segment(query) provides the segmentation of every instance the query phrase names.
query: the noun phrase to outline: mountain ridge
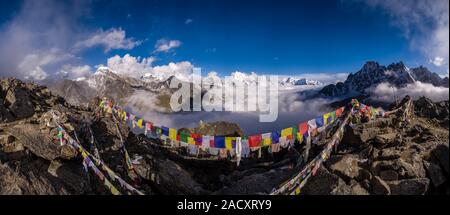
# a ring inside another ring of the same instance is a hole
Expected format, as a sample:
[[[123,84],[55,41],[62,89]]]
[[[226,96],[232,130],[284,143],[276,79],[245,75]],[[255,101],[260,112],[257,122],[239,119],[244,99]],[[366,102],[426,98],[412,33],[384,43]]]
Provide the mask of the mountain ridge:
[[[386,82],[391,84],[396,87],[404,87],[409,84],[419,81],[425,83],[429,83],[441,87],[449,87],[448,78],[442,78],[438,75],[430,71],[426,68],[422,66],[415,68],[409,69],[403,62],[393,63],[387,66],[380,65],[378,62],[368,60],[358,72],[349,74],[347,78],[344,82],[339,82],[335,84],[331,84],[326,86],[317,93],[321,96],[332,97],[346,96],[348,97],[360,94],[364,94],[367,88]]]

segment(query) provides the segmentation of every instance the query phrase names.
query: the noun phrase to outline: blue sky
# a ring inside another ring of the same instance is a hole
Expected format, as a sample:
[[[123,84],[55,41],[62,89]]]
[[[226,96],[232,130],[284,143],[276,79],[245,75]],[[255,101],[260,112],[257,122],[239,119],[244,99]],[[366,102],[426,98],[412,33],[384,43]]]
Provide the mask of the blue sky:
[[[50,28],[49,32],[62,32],[55,43],[50,38],[47,46],[30,42],[29,50],[41,54],[47,50],[52,50],[56,53],[70,53],[75,60],[70,62],[71,65],[88,65],[92,67],[99,64],[106,64],[107,59],[115,55],[121,56],[128,54],[145,58],[152,57],[156,59],[151,65],[164,65],[170,62],[188,61],[206,71],[214,70],[223,76],[237,70],[247,72],[254,71],[258,73],[291,75],[305,73],[322,73],[355,72],[368,60],[374,60],[384,64],[400,61],[404,61],[410,67],[424,65],[441,74],[448,73],[448,51],[434,53],[425,48],[427,39],[422,29],[425,24],[441,23],[440,19],[423,14],[423,20],[415,23],[404,23],[406,14],[395,14],[396,5],[389,3],[394,1],[372,0],[368,2],[331,0],[277,1],[234,0],[222,1],[197,0],[193,1],[93,1],[57,2],[46,0],[47,8],[25,1],[0,1],[0,32],[22,32],[16,29],[16,25],[27,25],[26,10],[37,10],[57,17],[61,15],[63,22],[40,20],[41,28]],[[76,52],[70,44],[77,44],[111,29],[119,29],[133,45],[125,47],[120,45],[111,47],[107,50],[101,42],[81,43]],[[173,48],[163,51],[155,51],[157,41],[162,39],[161,44],[175,42]],[[59,68],[55,65],[45,64],[38,64],[42,70],[58,72]],[[444,37],[444,43],[436,46],[448,46],[448,33]],[[44,38],[47,34],[43,29],[36,29]],[[442,1],[447,7],[442,13],[448,14],[448,1]],[[443,26],[439,25],[432,29],[437,31]],[[448,18],[443,25],[448,29]],[[63,41],[67,32],[69,40]],[[405,3],[405,7],[417,7]],[[61,65],[67,63],[55,59]],[[6,38],[2,43],[9,44]],[[442,58],[439,62],[432,61]],[[23,57],[18,53],[17,58]],[[14,68],[14,64],[7,69]]]

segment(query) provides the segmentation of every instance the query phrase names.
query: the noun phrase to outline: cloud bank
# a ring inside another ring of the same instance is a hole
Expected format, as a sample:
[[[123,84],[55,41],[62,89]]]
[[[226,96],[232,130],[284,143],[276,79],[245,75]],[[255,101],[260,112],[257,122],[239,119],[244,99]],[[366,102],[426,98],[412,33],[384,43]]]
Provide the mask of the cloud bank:
[[[391,85],[387,83],[382,83],[367,90],[372,95],[372,99],[385,102],[394,102],[395,98],[400,99],[408,95],[414,99],[418,99],[419,97],[424,96],[434,101],[439,101],[448,100],[449,96],[449,88],[441,87],[437,87],[431,84],[421,82],[417,81],[417,82],[410,84],[403,88],[398,88]],[[395,92],[395,97],[393,96]]]

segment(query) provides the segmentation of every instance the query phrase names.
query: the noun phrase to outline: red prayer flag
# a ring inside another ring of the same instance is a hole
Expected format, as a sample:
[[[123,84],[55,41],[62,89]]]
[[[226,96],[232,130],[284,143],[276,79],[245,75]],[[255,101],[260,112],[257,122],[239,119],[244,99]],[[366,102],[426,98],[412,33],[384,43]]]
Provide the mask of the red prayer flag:
[[[303,122],[305,123],[301,123],[299,126],[300,131],[299,131],[302,135],[308,132],[308,127],[309,127],[307,122]]]
[[[342,114],[343,110],[342,106],[340,109],[339,107],[336,111],[336,117],[340,117]]]
[[[262,139],[261,135],[253,135],[255,136],[250,136],[249,139],[249,147],[260,147]]]
[[[211,137],[210,138],[209,143],[210,147],[213,147],[211,148],[215,147],[214,140],[214,136],[213,136]]]

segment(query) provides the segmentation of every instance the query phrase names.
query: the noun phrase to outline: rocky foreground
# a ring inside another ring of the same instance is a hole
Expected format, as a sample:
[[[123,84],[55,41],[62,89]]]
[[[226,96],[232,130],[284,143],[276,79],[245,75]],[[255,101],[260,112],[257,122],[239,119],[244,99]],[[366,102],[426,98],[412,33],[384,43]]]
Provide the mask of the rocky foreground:
[[[110,194],[95,174],[84,172],[81,156],[68,145],[59,145],[56,126],[49,111],[56,111],[62,114],[60,121],[72,136],[76,133],[84,147],[93,153],[89,127],[92,131],[99,157],[116,173],[126,181],[147,194],[267,194],[276,186],[287,179],[299,165],[295,162],[297,153],[285,150],[273,155],[265,154],[259,160],[256,156],[244,160],[238,168],[234,162],[226,159],[196,158],[186,156],[185,152],[168,149],[156,140],[133,134],[124,124],[120,128],[120,133],[125,139],[125,144],[140,180],[136,182],[126,169],[125,159],[120,149],[121,141],[113,120],[96,112],[96,100],[87,107],[79,107],[68,104],[63,98],[52,95],[47,88],[19,81],[15,79],[0,79],[0,194]],[[355,194],[359,195],[372,194],[382,195],[397,194],[449,194],[449,148],[448,126],[449,102],[434,103],[424,97],[414,102],[415,115],[409,124],[400,125],[395,117],[373,120],[366,123],[349,126],[338,149],[308,182],[301,192],[303,194]],[[207,127],[215,125],[203,124],[196,130],[209,132],[218,130]],[[224,128],[234,128],[238,134],[241,129],[221,123],[219,125]],[[317,145],[312,148],[311,157],[320,149],[321,145]]]

